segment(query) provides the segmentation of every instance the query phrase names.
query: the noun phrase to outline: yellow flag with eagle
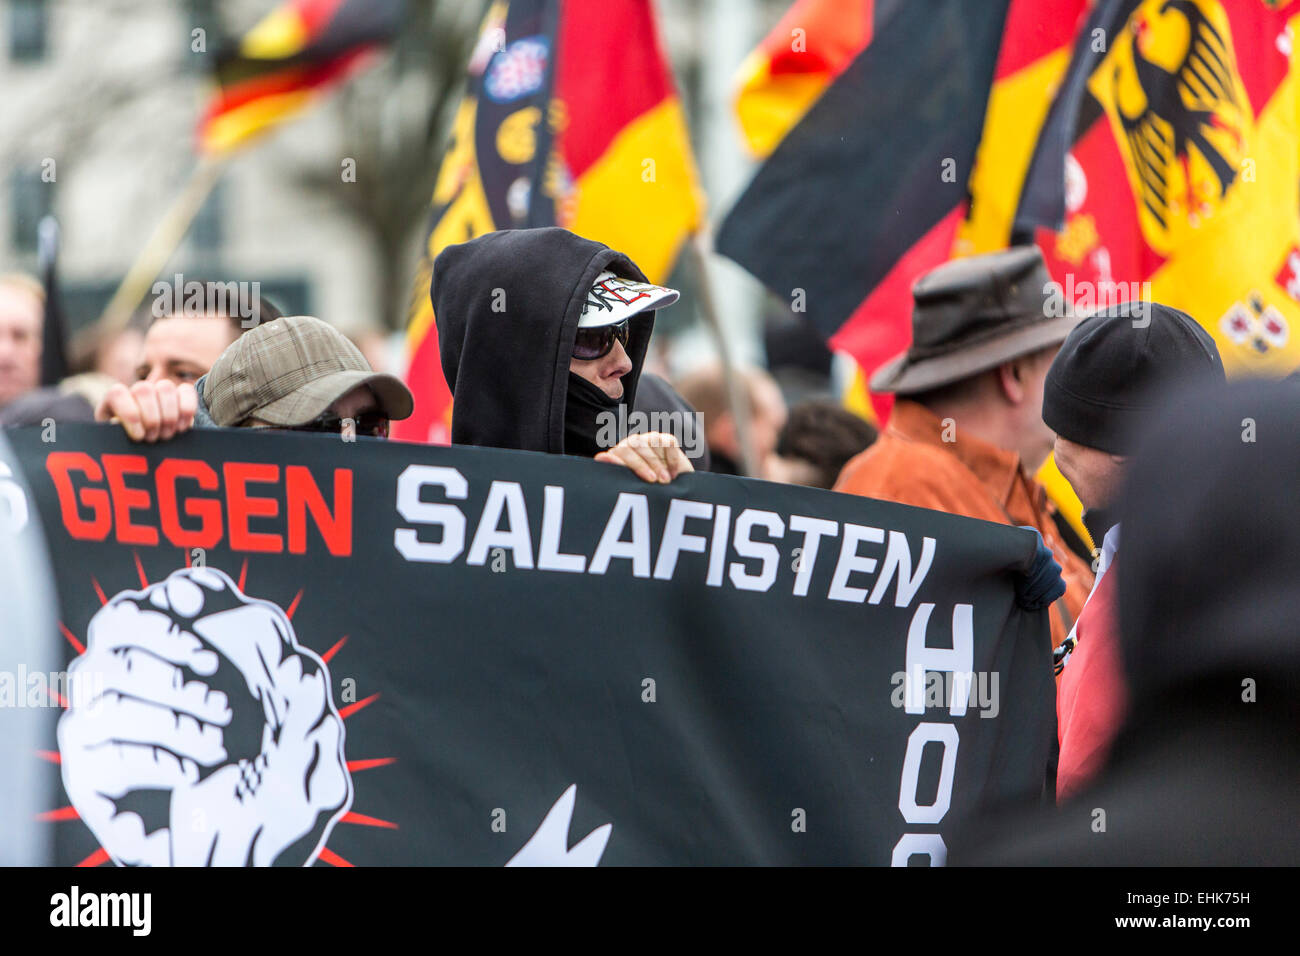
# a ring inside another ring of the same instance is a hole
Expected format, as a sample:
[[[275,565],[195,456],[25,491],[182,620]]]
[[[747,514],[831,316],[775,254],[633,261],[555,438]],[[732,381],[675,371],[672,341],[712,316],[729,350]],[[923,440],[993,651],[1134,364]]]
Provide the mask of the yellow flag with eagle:
[[[1300,70],[1294,41],[1300,24],[1300,3],[1259,0],[1115,0],[1100,4],[1083,36],[1035,155],[1017,216],[1017,230],[1034,235],[1075,306],[1085,310],[1139,297],[1187,311],[1216,339],[1228,374],[1284,375],[1300,365]]]

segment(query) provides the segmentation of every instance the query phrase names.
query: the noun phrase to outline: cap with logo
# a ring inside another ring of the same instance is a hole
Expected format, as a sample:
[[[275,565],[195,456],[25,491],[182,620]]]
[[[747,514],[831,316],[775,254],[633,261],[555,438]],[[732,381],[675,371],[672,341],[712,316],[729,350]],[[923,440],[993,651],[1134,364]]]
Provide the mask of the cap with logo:
[[[608,270],[600,272],[589,292],[578,324],[578,328],[594,328],[621,323],[632,315],[670,305],[677,301],[680,294],[676,290],[620,277]]]
[[[356,346],[330,325],[311,316],[287,316],[263,323],[239,337],[221,354],[204,381],[204,401],[216,426],[236,427],[253,417],[272,425],[291,427],[306,425],[355,388],[364,384],[372,390],[383,414],[394,421],[410,417],[414,403],[410,390],[396,376],[374,372]]]

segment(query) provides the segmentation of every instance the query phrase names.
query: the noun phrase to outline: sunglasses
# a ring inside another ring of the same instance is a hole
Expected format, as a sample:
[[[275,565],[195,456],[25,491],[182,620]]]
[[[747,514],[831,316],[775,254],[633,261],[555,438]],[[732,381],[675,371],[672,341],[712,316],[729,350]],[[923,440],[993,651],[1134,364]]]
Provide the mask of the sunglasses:
[[[602,358],[612,350],[615,341],[619,341],[626,349],[629,337],[629,321],[625,319],[620,323],[591,328],[578,328],[576,335],[572,355],[574,359],[586,361]]]
[[[309,422],[295,426],[272,426],[262,425],[250,426],[254,430],[289,431],[332,434],[340,434],[344,432],[345,421],[351,421],[351,434],[367,437],[387,438],[389,434],[389,418],[377,409],[363,412],[349,419],[345,419],[332,412],[327,411]]]

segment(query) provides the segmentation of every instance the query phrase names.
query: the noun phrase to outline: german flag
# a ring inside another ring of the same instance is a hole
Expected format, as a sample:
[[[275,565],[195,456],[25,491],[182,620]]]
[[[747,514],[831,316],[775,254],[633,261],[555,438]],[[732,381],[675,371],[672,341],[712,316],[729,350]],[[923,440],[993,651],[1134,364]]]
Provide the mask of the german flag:
[[[217,52],[215,74],[218,90],[200,122],[198,136],[200,152],[219,153],[234,149],[304,109],[319,93],[348,77],[374,48],[394,38],[400,27],[404,8],[402,0],[290,0],[267,15],[241,39]]]
[[[558,225],[627,253],[656,283],[668,277],[684,238],[699,225],[703,207],[683,112],[659,41],[650,0],[498,0],[487,12],[470,65],[470,86],[453,124],[452,137],[434,189],[430,229],[413,286],[408,321],[408,384],[416,398],[415,415],[394,427],[394,438],[442,444],[450,439],[450,394],[443,379],[429,291],[433,261],[445,247],[497,229]]]
[[[911,283],[922,273],[954,256],[1006,248],[1025,170],[1088,0],[1001,0],[976,5],[953,0],[909,4],[877,0],[798,0],[741,68],[737,113],[750,148],[767,160],[723,224],[717,245],[785,299],[802,288],[807,317],[833,347],[853,355],[867,374],[910,342]],[[875,397],[876,408],[884,417],[890,403]]]
[[[1187,311],[1216,339],[1228,374],[1284,375],[1300,365],[1300,57],[1295,40],[1300,27],[1300,3],[1253,0],[1107,0],[1099,5],[1080,41],[1039,143],[1020,200],[1016,229],[1038,242],[1065,294],[1082,310],[1146,298]],[[1085,42],[1093,35],[1111,38],[1105,45]]]
[[[861,367],[848,406],[883,423],[892,404],[889,396],[866,395],[865,381],[877,367],[910,344],[911,288],[918,276],[953,257],[1003,249],[1009,244],[1021,188],[1054,92],[1070,61],[1072,43],[1086,18],[1088,0],[1000,0],[978,4],[956,0],[904,3],[887,0],[798,0],[742,66],[736,110],[748,144],[765,162],[722,226],[717,245],[787,301],[794,300],[832,348],[852,355]],[[1083,533],[1078,502],[1050,463],[1041,475],[1072,525]]]

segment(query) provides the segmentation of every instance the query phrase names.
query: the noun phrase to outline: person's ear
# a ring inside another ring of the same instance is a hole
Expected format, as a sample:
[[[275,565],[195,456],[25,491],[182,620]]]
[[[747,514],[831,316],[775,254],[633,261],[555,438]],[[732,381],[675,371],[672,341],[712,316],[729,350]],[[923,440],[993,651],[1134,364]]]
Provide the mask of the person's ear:
[[[999,389],[1002,394],[1010,404],[1018,406],[1025,400],[1025,370],[1022,359],[1016,359],[997,366],[996,372]]]

